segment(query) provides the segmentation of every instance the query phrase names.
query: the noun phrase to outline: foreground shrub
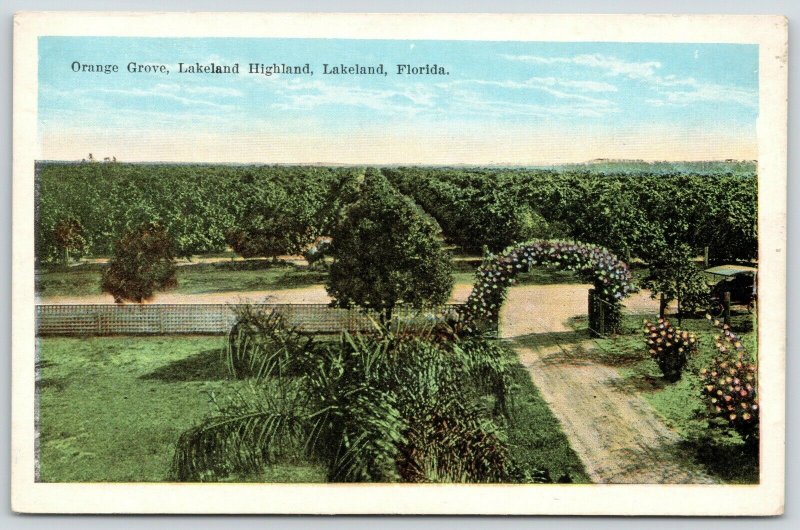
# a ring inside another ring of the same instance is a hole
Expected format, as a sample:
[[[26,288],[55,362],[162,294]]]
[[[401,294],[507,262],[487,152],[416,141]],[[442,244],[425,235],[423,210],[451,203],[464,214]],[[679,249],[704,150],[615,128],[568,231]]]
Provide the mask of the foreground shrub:
[[[648,320],[644,321],[644,334],[649,353],[659,366],[664,377],[667,381],[674,382],[679,380],[688,360],[689,355],[693,354],[697,348],[697,340],[694,334],[673,327],[667,319],[660,318],[657,323],[653,323]]]
[[[735,430],[746,444],[754,448],[758,446],[759,430],[759,409],[757,383],[757,364],[751,360],[740,338],[730,330],[730,326],[715,320],[713,324],[723,332],[714,338],[718,353],[711,366],[700,371],[700,376],[703,384],[702,393],[708,402],[707,416],[712,425]]]
[[[330,482],[501,482],[524,476],[542,477],[542,473],[524,473],[512,462],[502,420],[493,411],[504,411],[509,381],[508,359],[499,345],[474,338],[461,343],[443,342],[433,333],[421,337],[403,333],[380,332],[372,336],[343,334],[339,341],[311,343],[285,327],[278,316],[251,310],[243,314],[230,335],[228,349],[229,366],[239,378],[250,373],[249,386],[218,406],[218,412],[179,437],[171,471],[172,479],[184,481],[219,480],[234,474],[257,474],[293,453],[325,466]]]
[[[243,305],[236,308],[236,321],[229,332],[223,353],[226,367],[232,377],[239,379],[254,377],[261,378],[299,372],[298,366],[304,362],[313,351],[314,343],[311,337],[300,333],[297,329],[287,326],[282,315],[272,310],[264,310],[252,305]]]
[[[138,303],[151,299],[156,291],[177,287],[174,242],[167,232],[157,224],[145,224],[121,236],[115,247],[114,254],[103,274],[101,285],[102,291],[110,293],[118,304],[127,299]]]

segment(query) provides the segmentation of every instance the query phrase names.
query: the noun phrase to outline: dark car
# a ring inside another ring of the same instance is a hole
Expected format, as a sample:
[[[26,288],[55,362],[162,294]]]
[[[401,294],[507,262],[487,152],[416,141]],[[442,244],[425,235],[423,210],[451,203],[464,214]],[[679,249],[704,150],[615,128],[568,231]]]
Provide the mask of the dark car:
[[[723,265],[706,269],[704,272],[711,291],[710,313],[715,316],[720,314],[724,311],[723,301],[726,292],[730,292],[730,304],[744,305],[751,313],[755,307],[757,296],[757,268],[738,265]]]

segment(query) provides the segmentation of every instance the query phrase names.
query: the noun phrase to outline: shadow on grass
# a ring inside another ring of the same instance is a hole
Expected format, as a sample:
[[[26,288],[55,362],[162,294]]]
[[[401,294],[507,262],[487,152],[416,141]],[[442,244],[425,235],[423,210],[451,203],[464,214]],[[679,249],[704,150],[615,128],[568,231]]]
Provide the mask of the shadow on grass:
[[[655,392],[664,389],[669,383],[661,377],[656,377],[652,375],[644,373],[635,373],[630,375],[611,380],[608,382],[610,386],[621,392],[629,394],[637,394],[645,392]]]
[[[614,367],[623,367],[635,365],[649,356],[639,348],[631,348],[624,344],[617,344],[612,341],[593,339],[585,328],[577,330],[549,333],[531,334],[513,338],[513,342],[523,347],[538,348],[558,347],[558,351],[546,356],[545,362],[556,364],[596,363]],[[656,389],[659,387],[645,385],[645,388]]]
[[[229,379],[228,374],[223,363],[219,349],[210,349],[165,365],[150,373],[139,377],[146,380],[156,380],[168,383],[194,381],[211,381]]]
[[[705,468],[708,473],[720,479],[725,483],[742,484],[759,484],[759,458],[757,449],[752,449],[742,444],[720,444],[708,439],[698,439],[680,443],[681,449],[694,456],[695,460]]]
[[[53,391],[63,391],[68,385],[66,378],[51,377],[36,381],[36,389],[40,391],[46,390]]]
[[[517,336],[510,339],[524,347],[537,348],[545,348],[554,346],[569,347],[575,346],[582,341],[589,339],[590,336],[587,330],[567,330],[569,331],[553,332],[537,333]]]
[[[205,272],[222,270],[229,271],[260,271],[279,268],[293,267],[294,265],[288,261],[282,260],[262,259],[255,259],[223,261],[209,263],[203,262],[189,263],[181,266],[187,270]]]
[[[192,278],[191,284],[182,287],[193,294],[204,294],[235,291],[245,292],[250,291],[276,291],[307,287],[324,284],[327,279],[327,273],[323,271],[299,270],[291,270],[279,276],[246,276],[228,278],[220,285],[213,286],[210,284],[201,283]]]

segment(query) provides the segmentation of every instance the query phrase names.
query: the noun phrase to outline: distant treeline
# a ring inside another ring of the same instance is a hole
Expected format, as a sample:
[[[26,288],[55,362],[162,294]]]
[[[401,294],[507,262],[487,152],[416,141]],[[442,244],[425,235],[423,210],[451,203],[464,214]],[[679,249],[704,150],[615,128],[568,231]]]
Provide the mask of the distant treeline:
[[[707,246],[712,260],[753,259],[757,251],[757,179],[752,163],[751,171],[734,174],[727,172],[710,175],[677,172],[656,174],[645,171],[601,174],[576,167],[561,171],[515,169],[458,169],[394,168],[383,171],[399,189],[413,198],[440,223],[447,238],[453,243],[467,250],[477,251],[485,247],[496,253],[512,243],[536,237],[565,238],[603,245],[624,259],[639,258],[648,261],[682,243],[701,254]]]
[[[330,231],[330,224],[344,204],[352,201],[364,169],[290,166],[253,166],[146,164],[64,164],[49,162],[37,165],[36,188],[36,255],[40,262],[59,261],[63,254],[58,238],[59,226],[69,219],[77,220],[86,243],[85,255],[109,255],[120,235],[145,223],[156,223],[165,228],[174,239],[177,253],[182,256],[225,251],[231,245],[241,245],[244,254],[253,247],[251,239],[243,236],[243,231],[259,232],[274,243],[276,254],[281,254],[300,239],[304,243]]]
[[[606,246],[624,259],[637,257],[646,261],[680,242],[699,252],[708,245],[713,260],[751,259],[756,256],[757,179],[753,162],[685,163],[681,172],[673,162],[660,164],[600,162],[557,169],[394,167],[381,169],[391,183],[439,222],[446,240],[467,252],[498,251],[514,242],[537,237],[574,239]],[[82,254],[108,255],[121,234],[149,221],[160,224],[173,236],[180,256],[224,251],[231,246],[242,255],[272,255],[301,251],[320,236],[328,235],[348,204],[356,198],[365,169],[360,167],[200,165],[196,164],[77,164],[51,162],[36,164],[36,251],[39,262],[59,261],[63,256],[64,233],[79,233],[85,244]]]

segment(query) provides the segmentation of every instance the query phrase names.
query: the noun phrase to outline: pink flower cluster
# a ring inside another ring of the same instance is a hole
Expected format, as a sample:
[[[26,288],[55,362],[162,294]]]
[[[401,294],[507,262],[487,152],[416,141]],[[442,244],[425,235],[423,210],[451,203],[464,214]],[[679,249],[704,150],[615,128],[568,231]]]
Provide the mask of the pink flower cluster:
[[[688,356],[697,350],[697,337],[693,334],[673,327],[667,319],[659,318],[657,324],[645,319],[644,326],[645,338],[649,353],[659,366],[666,380],[674,381],[678,380],[688,360]]]
[[[710,367],[700,371],[703,386],[702,393],[708,400],[709,411],[712,417],[721,418],[737,431],[746,441],[758,434],[759,408],[757,386],[757,365],[749,359],[749,356],[740,338],[734,333],[727,324],[721,324],[717,319],[712,323],[723,332],[715,337],[715,345],[719,353]]]

